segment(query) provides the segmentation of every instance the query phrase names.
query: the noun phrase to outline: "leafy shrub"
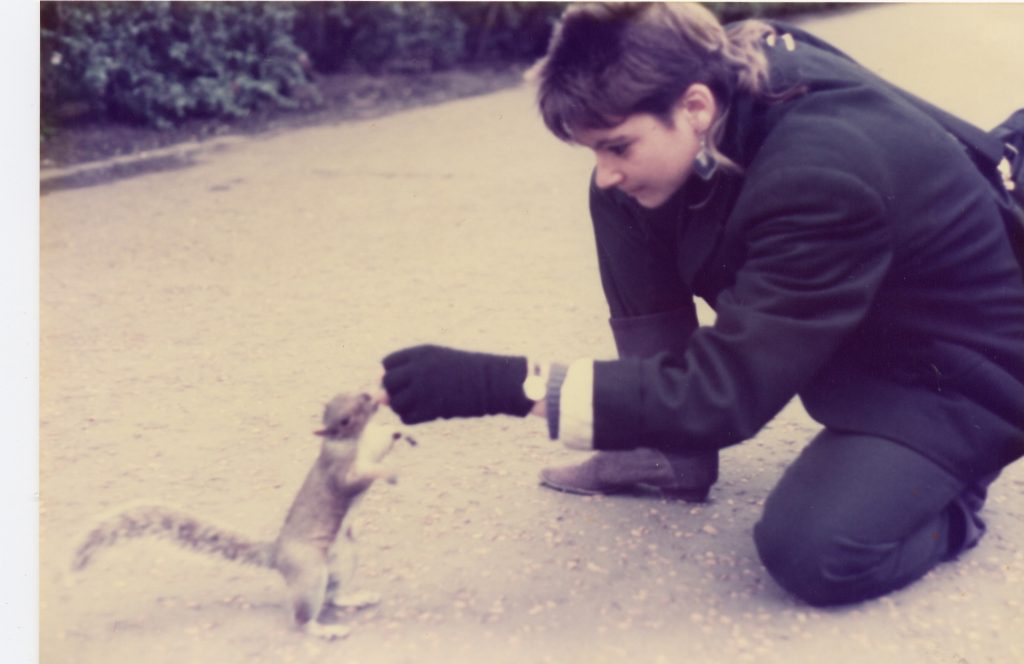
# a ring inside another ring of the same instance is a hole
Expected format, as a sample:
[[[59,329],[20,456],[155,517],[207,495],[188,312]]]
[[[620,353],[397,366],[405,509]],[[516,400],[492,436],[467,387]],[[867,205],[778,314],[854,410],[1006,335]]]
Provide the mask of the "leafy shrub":
[[[552,2],[58,2],[41,2],[41,87],[44,130],[58,124],[62,116],[87,111],[104,117],[165,127],[189,117],[237,118],[261,107],[293,108],[318,105],[322,99],[309,74],[354,69],[376,73],[421,73],[465,65],[519,62],[543,55],[555,23],[568,3]],[[712,3],[705,3],[724,21],[754,16],[773,16],[832,8],[843,3]]]
[[[41,18],[42,113],[52,119],[70,104],[78,104],[113,118],[165,127],[188,116],[215,117],[240,117],[264,105],[290,108],[318,102],[315,89],[308,84],[304,67],[306,56],[290,37],[295,10],[286,3],[154,2],[43,2]]]
[[[834,10],[842,7],[850,8],[849,4],[841,2],[707,2],[702,4],[715,14],[722,23],[750,18],[772,18],[783,19],[788,16]]]
[[[563,2],[452,2],[454,14],[467,25],[468,57],[476,61],[516,61],[540,57],[546,51],[553,27],[568,4]]]
[[[373,72],[418,72],[445,69],[453,66],[515,62],[541,55],[546,48],[551,29],[567,3],[535,2],[297,2],[296,42],[310,54],[318,71],[331,72],[350,68]]]
[[[327,73],[336,72],[347,66],[349,62],[352,22],[346,2],[325,2],[315,0],[304,2],[295,2],[296,16],[293,32],[297,44],[308,53],[316,71]]]
[[[354,2],[341,4],[351,31],[350,56],[353,61],[371,73],[386,71],[422,72],[448,68],[463,59],[465,48],[465,26],[446,6],[439,3],[407,2]]]

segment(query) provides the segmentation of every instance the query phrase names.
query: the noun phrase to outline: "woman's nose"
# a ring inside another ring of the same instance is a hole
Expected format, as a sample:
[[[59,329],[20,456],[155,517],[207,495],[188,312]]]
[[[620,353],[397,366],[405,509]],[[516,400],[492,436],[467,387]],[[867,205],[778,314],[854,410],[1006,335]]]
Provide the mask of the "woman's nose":
[[[622,172],[613,167],[600,157],[596,159],[595,178],[595,183],[600,189],[605,189],[617,186],[622,182],[623,178]]]

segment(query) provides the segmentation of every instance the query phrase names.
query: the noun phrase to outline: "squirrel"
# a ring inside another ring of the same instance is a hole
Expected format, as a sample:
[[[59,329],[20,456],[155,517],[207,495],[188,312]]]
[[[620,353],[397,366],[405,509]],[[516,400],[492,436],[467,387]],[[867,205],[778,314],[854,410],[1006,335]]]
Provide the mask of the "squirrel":
[[[335,556],[336,542],[347,515],[376,479],[396,482],[396,472],[380,462],[403,437],[412,446],[417,442],[401,432],[369,424],[380,403],[367,393],[351,394],[343,393],[335,397],[325,406],[322,429],[314,433],[322,438],[321,450],[292,504],[276,540],[256,541],[169,506],[145,505],[126,508],[94,525],[74,553],[72,569],[79,572],[88,565],[98,551],[126,539],[153,537],[168,539],[187,549],[219,556],[238,563],[277,570],[282,575],[287,585],[296,626],[307,633],[329,639],[346,637],[350,629],[345,625],[322,622],[324,612],[332,606],[367,606],[377,603],[377,597],[334,597],[342,584]],[[345,528],[347,539],[352,540],[351,529]]]

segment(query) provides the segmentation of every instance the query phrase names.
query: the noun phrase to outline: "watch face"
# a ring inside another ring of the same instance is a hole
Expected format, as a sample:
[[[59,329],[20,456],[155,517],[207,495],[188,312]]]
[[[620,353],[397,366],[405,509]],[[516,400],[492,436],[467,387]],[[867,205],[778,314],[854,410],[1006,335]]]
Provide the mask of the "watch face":
[[[541,376],[531,375],[525,381],[523,385],[524,392],[527,398],[533,401],[538,401],[544,398],[546,391],[546,385],[544,380]]]

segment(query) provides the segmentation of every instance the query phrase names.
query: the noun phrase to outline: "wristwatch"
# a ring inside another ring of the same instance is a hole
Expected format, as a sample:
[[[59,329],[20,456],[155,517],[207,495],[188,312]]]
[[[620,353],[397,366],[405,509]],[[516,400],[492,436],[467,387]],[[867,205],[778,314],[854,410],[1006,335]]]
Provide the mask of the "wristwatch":
[[[547,377],[546,365],[538,362],[528,362],[528,369],[527,376],[523,383],[523,392],[528,399],[535,402],[541,401],[545,398],[547,391]]]

